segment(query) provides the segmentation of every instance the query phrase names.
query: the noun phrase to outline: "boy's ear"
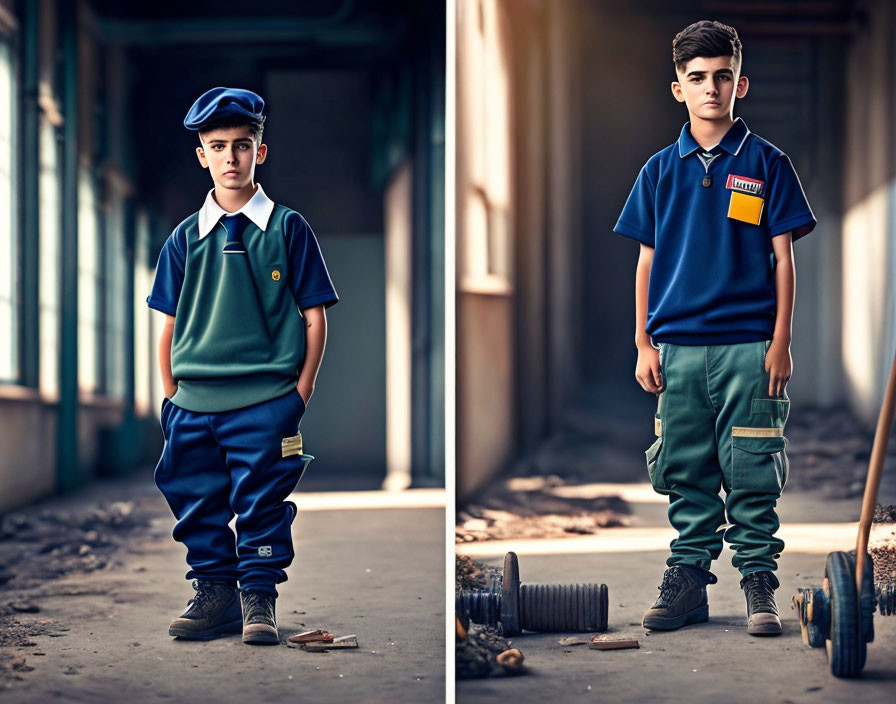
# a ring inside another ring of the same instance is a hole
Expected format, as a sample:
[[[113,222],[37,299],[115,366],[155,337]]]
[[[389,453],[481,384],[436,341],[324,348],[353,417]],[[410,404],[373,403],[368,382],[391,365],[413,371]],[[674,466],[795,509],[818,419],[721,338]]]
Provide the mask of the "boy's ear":
[[[256,164],[261,164],[265,162],[267,151],[267,144],[261,144],[258,148],[256,156]]]
[[[736,98],[739,99],[743,98],[747,94],[749,86],[749,79],[745,76],[740,76],[738,79],[736,94]]]
[[[196,147],[196,154],[199,161],[203,168],[209,168],[207,160],[205,156],[203,147]]]
[[[671,88],[673,95],[678,102],[685,102],[685,97],[681,85],[678,81],[671,82]]]

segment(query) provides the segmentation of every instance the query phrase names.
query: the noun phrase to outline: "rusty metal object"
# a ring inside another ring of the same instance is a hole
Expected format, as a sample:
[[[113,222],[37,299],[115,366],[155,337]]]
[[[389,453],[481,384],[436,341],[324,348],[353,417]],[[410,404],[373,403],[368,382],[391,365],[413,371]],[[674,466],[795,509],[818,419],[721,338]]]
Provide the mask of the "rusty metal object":
[[[594,632],[606,630],[608,622],[608,590],[605,584],[543,585],[520,584],[518,559],[515,553],[510,552],[505,556],[503,577],[494,576],[486,590],[462,590],[456,598],[456,610],[474,622],[500,628],[504,636],[518,635],[523,631],[552,632]]]

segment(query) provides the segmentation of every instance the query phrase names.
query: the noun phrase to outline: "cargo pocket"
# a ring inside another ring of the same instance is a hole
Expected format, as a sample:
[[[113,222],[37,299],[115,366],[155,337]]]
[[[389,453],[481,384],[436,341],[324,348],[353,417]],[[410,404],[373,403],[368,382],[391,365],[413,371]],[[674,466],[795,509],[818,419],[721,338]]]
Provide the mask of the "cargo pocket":
[[[662,494],[669,494],[670,492],[663,479],[659,458],[664,438],[660,437],[650,447],[646,452],[647,469],[651,484],[656,492]]]
[[[788,461],[786,455],[786,441],[779,428],[733,428],[732,433],[732,489],[771,494],[779,494],[786,484],[788,473]]]
[[[766,425],[783,428],[789,416],[790,402],[788,398],[756,398],[752,400],[751,411],[751,415],[756,417],[755,422],[761,421],[762,425]]]

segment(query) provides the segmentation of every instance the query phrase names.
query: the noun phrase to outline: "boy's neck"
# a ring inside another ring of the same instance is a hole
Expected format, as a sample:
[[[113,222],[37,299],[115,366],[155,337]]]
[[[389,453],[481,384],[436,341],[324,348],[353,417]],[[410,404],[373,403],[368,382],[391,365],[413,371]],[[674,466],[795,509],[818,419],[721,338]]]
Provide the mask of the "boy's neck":
[[[229,213],[236,212],[246,204],[255,194],[257,190],[257,184],[251,183],[245,187],[240,189],[226,189],[216,185],[214,191],[213,196],[218,205],[224,210]]]
[[[707,150],[711,149],[720,143],[722,139],[734,123],[734,119],[730,116],[723,120],[707,120],[694,116],[690,116],[690,131],[692,136],[701,147]]]

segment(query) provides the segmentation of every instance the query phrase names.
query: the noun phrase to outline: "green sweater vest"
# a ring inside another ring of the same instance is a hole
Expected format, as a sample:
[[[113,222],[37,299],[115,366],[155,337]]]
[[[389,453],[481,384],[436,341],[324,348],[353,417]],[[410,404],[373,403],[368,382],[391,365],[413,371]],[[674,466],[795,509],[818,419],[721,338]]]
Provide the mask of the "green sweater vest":
[[[246,254],[222,252],[227,235],[220,221],[208,235],[199,239],[197,213],[186,222],[187,252],[185,270],[173,335],[171,356],[172,372],[178,388],[171,401],[184,409],[200,412],[217,412],[241,408],[283,395],[295,388],[305,353],[305,338],[301,315],[288,285],[287,255],[283,229],[287,208],[276,204],[264,232],[250,221],[243,232],[242,239]]]

